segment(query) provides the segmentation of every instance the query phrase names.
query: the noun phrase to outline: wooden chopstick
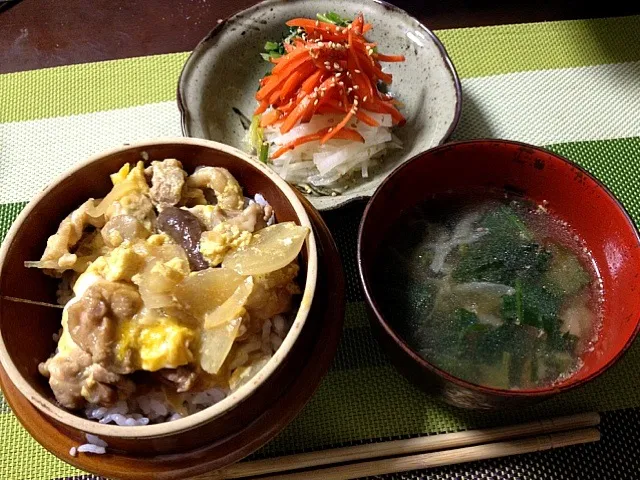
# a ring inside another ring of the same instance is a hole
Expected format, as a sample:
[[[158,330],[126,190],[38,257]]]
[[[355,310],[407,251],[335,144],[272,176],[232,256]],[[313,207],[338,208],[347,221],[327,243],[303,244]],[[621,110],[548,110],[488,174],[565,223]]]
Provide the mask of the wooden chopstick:
[[[521,454],[535,452],[596,441],[600,439],[600,434],[596,427],[572,431],[561,432],[524,439],[485,444],[462,448],[402,457],[398,457],[308,471],[265,477],[261,480],[309,480],[313,479],[330,480],[345,480],[363,477],[422,469]]]
[[[64,309],[64,305],[54,304],[46,302],[37,301],[26,299],[19,298],[10,296],[2,295],[1,299],[16,303],[22,303],[35,305],[59,309]]]
[[[532,436],[595,426],[600,423],[600,415],[594,412],[553,418],[516,425],[427,436],[409,439],[375,443],[320,451],[234,464],[221,470],[197,477],[200,480],[228,479],[243,478],[282,472],[370,459],[436,451],[489,443],[527,436]]]

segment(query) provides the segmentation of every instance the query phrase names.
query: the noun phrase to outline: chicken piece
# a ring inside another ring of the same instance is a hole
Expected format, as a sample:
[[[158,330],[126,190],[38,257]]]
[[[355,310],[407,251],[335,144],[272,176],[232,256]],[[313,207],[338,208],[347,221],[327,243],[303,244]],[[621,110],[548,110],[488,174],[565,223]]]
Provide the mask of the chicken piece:
[[[193,207],[199,205],[207,205],[207,200],[204,191],[200,188],[190,186],[185,182],[182,192],[181,197],[181,201],[179,202],[179,206],[188,208]]]
[[[75,253],[71,253],[83,236],[86,228],[90,226],[101,228],[105,222],[103,217],[92,217],[87,212],[95,207],[95,200],[89,199],[62,221],[58,228],[57,232],[48,239],[46,248],[40,260],[42,266],[46,268],[45,273],[52,276],[59,277],[66,270],[73,269],[76,264],[78,257]]]
[[[162,161],[152,161],[151,166],[146,169],[145,173],[151,177],[151,183],[150,196],[153,203],[160,210],[167,206],[172,206],[176,205],[180,202],[187,174],[183,169],[181,162],[175,159],[166,159]]]
[[[120,399],[127,398],[135,389],[134,383],[119,374],[107,371],[104,367],[93,363],[91,355],[76,346],[57,353],[45,362],[39,365],[39,370],[42,375],[49,378],[49,383],[58,402],[63,406],[70,409],[81,409],[87,402],[104,406],[111,406]]]
[[[214,227],[227,220],[227,216],[220,206],[216,205],[197,205],[190,208],[182,208],[188,211],[197,218],[204,230],[213,230]]]
[[[227,222],[238,227],[240,230],[252,233],[265,227],[272,214],[272,208],[268,205],[264,207],[257,203],[251,203],[247,207],[240,211],[234,210],[224,210],[218,205],[199,205],[189,208],[183,208],[194,215],[199,221],[206,231],[212,230],[221,223]]]
[[[244,197],[240,186],[237,181],[228,170],[220,167],[202,167],[197,169],[192,175],[187,178],[187,185],[192,188],[212,189],[217,199],[217,203],[223,210],[242,210],[244,206]]]
[[[271,215],[271,212],[267,213],[261,205],[257,203],[252,203],[239,213],[230,212],[228,221],[230,224],[238,226],[239,229],[252,233],[261,229],[267,226],[267,222]]]
[[[68,311],[67,327],[73,342],[90,355],[93,363],[97,363],[111,371],[121,374],[128,374],[135,370],[131,353],[120,358],[114,352],[118,337],[119,323],[130,319],[142,308],[142,301],[136,288],[129,284],[102,281],[90,286],[79,299],[69,306]]]
[[[247,301],[245,308],[249,314],[252,326],[260,328],[263,321],[279,314],[285,313],[291,310],[292,306],[292,296],[301,293],[300,287],[297,285],[296,280],[299,270],[299,266],[295,261],[280,269],[266,274],[253,276],[254,282],[253,290]]]
[[[156,377],[162,382],[174,388],[176,392],[180,393],[187,392],[193,388],[197,381],[199,372],[194,369],[197,367],[191,366],[182,366],[175,369],[163,369],[156,372]]]

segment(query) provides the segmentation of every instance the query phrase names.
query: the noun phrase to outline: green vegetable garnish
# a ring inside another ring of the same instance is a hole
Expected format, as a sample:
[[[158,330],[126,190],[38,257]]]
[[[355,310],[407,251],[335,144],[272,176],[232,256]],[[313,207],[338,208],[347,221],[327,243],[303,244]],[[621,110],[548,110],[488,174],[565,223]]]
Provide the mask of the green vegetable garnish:
[[[260,147],[258,156],[260,161],[265,164],[268,163],[268,159],[269,145],[265,142],[263,142]]]
[[[271,41],[267,41],[264,46],[265,53],[259,53],[265,61],[270,61],[270,59],[280,58],[282,56],[286,53],[284,45],[287,44],[291,44],[293,40],[301,35],[301,30],[295,27],[289,27],[289,31],[287,33],[280,42]]]
[[[348,26],[351,23],[350,20],[344,18],[334,12],[327,12],[323,14],[319,13],[317,15],[317,19],[320,21],[333,24],[337,26],[344,27]]]
[[[267,52],[268,51],[278,50],[281,44],[281,43],[274,42],[270,41],[267,41],[265,44],[264,48]]]
[[[488,233],[477,241],[459,250],[462,258],[452,274],[458,282],[481,281],[512,285],[519,273],[524,277],[537,278],[545,272],[551,258],[551,254],[546,248],[531,240],[531,235],[515,211],[506,206],[500,206],[486,215],[480,223],[481,228],[486,229]]]
[[[266,163],[268,162],[269,145],[264,140],[262,127],[260,125],[260,115],[254,115],[252,118],[248,135],[250,146],[255,150],[256,154],[261,162]]]

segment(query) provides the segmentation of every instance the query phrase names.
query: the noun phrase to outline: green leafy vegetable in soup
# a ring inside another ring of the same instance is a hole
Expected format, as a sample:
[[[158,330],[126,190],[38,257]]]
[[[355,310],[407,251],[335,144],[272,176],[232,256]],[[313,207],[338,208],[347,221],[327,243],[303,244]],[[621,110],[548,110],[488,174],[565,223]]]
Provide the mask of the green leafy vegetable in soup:
[[[428,361],[458,377],[474,383],[505,389],[526,389],[549,385],[575,373],[580,367],[580,356],[590,345],[597,331],[599,296],[595,274],[578,238],[570,229],[544,210],[520,198],[483,196],[466,197],[452,196],[434,199],[403,215],[390,230],[380,252],[381,262],[377,277],[378,294],[386,316],[412,347]]]

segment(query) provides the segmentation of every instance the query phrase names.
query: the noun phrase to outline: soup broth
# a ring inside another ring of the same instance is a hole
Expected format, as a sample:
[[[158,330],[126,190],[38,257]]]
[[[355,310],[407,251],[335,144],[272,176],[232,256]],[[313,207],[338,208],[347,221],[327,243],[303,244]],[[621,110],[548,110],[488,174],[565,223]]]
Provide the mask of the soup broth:
[[[547,212],[545,207],[516,196],[484,193],[480,195],[450,195],[434,198],[403,214],[389,231],[381,247],[376,282],[377,295],[384,313],[396,331],[427,361],[459,378],[476,384],[505,389],[529,389],[549,386],[579,371],[581,354],[593,345],[600,320],[601,288],[596,269],[583,243],[568,225]]]

